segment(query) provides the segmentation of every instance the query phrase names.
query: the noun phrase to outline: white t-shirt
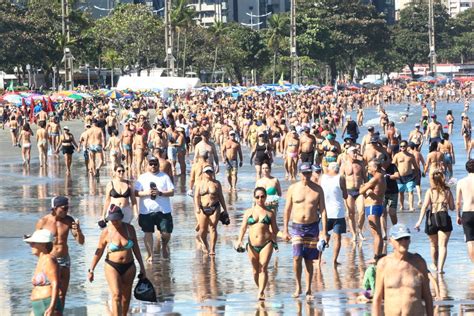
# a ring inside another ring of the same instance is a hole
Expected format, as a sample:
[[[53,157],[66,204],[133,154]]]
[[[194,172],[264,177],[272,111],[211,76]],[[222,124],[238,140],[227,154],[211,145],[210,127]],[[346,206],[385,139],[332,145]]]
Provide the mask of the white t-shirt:
[[[153,182],[157,185],[157,190],[162,192],[167,191],[174,190],[174,186],[170,179],[168,175],[162,172],[155,174],[148,172],[139,176],[135,184],[135,191],[145,191],[150,190],[150,183]],[[156,212],[161,212],[165,214],[172,212],[172,207],[170,197],[158,196],[153,200],[150,196],[145,197],[139,197],[139,213],[144,215]]]
[[[342,191],[340,185],[340,175],[332,176],[326,174],[322,174],[320,182],[321,182],[321,186],[324,192],[325,203],[327,215],[327,218],[332,219],[345,218],[345,212],[344,201]]]

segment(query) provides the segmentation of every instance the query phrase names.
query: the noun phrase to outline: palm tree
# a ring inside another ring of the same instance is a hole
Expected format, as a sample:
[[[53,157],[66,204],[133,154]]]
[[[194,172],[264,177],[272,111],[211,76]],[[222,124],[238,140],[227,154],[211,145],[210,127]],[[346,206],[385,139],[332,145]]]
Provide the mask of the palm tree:
[[[189,5],[187,0],[176,0],[174,7],[171,12],[171,24],[173,28],[173,31],[177,33],[177,56],[179,56],[180,50],[180,34],[184,32],[184,37],[183,62],[183,75],[184,77],[185,69],[186,48],[187,44],[187,31],[194,22],[194,20],[196,13],[193,7]]]
[[[221,38],[221,37],[225,30],[225,24],[221,21],[219,21],[215,20],[213,25],[209,28],[209,29],[212,35],[213,34],[216,45],[213,65],[211,82],[215,81],[215,72],[217,60],[218,51]]]
[[[117,51],[112,49],[107,49],[102,57],[102,59],[111,69],[111,87],[115,86],[114,85],[114,69],[115,65],[121,61],[121,58]]]
[[[285,36],[285,32],[287,31],[288,27],[288,19],[284,16],[280,14],[273,14],[267,19],[268,27],[269,25],[267,45],[273,53],[273,65],[272,80],[274,84],[275,82],[276,68],[277,58]]]

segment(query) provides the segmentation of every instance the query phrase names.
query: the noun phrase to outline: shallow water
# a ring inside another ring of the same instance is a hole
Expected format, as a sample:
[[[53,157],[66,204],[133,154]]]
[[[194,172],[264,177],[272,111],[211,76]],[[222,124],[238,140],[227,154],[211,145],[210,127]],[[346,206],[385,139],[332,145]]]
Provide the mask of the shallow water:
[[[266,303],[256,301],[257,290],[252,277],[250,264],[246,255],[235,252],[231,246],[237,237],[243,211],[250,206],[254,184],[254,168],[248,164],[248,149],[244,149],[244,166],[239,170],[238,193],[224,193],[231,218],[231,226],[220,226],[216,259],[211,259],[195,249],[194,229],[195,222],[191,198],[185,195],[189,181],[176,178],[176,194],[173,198],[174,231],[170,245],[170,258],[164,258],[157,253],[155,263],[147,266],[147,275],[155,285],[159,299],[159,304],[146,304],[132,299],[131,309],[134,314],[160,314],[207,315],[218,314],[241,315],[363,315],[370,310],[370,305],[357,303],[356,299],[367,261],[373,256],[370,234],[366,232],[367,240],[361,244],[355,245],[349,241],[350,234],[344,237],[339,261],[343,264],[336,270],[328,263],[314,276],[313,286],[315,298],[313,303],[291,298],[294,288],[291,244],[279,242],[280,252],[274,253],[269,269],[269,280]],[[31,233],[38,218],[48,214],[51,196],[62,194],[71,197],[70,215],[79,219],[86,238],[85,246],[79,246],[71,238],[72,275],[66,305],[66,315],[105,315],[109,298],[108,289],[103,272],[103,260],[98,264],[95,283],[86,282],[87,273],[100,233],[96,223],[102,208],[104,188],[110,177],[109,170],[103,172],[99,181],[88,179],[81,154],[74,154],[73,176],[65,177],[62,157],[52,160],[47,174],[40,174],[35,146],[32,154],[34,158],[29,172],[21,166],[20,149],[11,147],[8,131],[0,131],[0,180],[0,266],[0,315],[28,314],[30,310],[31,275],[36,261],[20,237],[24,234]],[[438,279],[444,300],[436,302],[440,313],[445,315],[474,314],[474,268],[468,259],[461,227],[455,225],[450,241],[445,274]],[[453,139],[456,148],[457,162],[453,173],[457,179],[465,176],[464,164],[466,159],[460,134],[460,115],[463,110],[463,104],[447,104],[439,102],[438,115],[443,123],[446,110],[452,108],[456,121]],[[429,243],[426,234],[414,232],[410,250],[419,253],[429,262]],[[407,123],[396,124],[406,138],[420,116],[420,109],[412,105]],[[399,221],[413,227],[418,217],[418,209],[416,213],[399,213]],[[399,112],[405,112],[406,104],[390,106],[388,110],[391,119],[398,121]],[[366,125],[379,124],[374,108],[365,111]],[[285,178],[281,158],[277,158],[273,174],[280,179]],[[68,122],[77,139],[79,135],[80,122]],[[329,262],[332,255],[332,249],[328,248],[323,257]],[[282,228],[283,202],[277,217]],[[217,178],[227,187],[222,171]],[[284,191],[290,182],[282,181]],[[422,153],[428,153],[425,145]],[[423,179],[425,189],[428,181]]]

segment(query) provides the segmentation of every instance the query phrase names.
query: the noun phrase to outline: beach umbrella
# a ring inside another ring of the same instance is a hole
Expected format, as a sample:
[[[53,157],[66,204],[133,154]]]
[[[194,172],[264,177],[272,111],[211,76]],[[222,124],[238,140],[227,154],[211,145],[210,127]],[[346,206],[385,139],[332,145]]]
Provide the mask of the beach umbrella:
[[[106,96],[112,99],[119,99],[123,97],[123,94],[118,91],[114,90],[112,91],[111,91],[107,93],[106,92]]]
[[[321,90],[328,92],[333,91],[334,89],[334,87],[329,85],[325,85],[327,86],[324,86]]]
[[[71,99],[75,101],[79,101],[83,99],[83,97],[81,95],[77,94],[72,94],[68,96],[67,95],[67,99]]]
[[[22,97],[20,95],[16,94],[6,94],[8,95],[4,95],[2,98],[4,101],[17,105],[21,104]]]

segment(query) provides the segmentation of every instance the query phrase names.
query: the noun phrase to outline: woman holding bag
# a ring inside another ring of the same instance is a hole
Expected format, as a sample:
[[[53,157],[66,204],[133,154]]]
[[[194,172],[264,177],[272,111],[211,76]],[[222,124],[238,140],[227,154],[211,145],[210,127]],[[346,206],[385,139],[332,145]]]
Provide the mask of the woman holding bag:
[[[145,278],[145,270],[137,239],[135,230],[133,226],[122,221],[124,216],[122,210],[116,206],[110,210],[107,219],[109,223],[108,227],[102,231],[99,242],[88,273],[88,278],[91,283],[94,279],[94,269],[101,258],[105,250],[107,250],[107,255],[105,261],[105,274],[112,296],[112,311],[113,315],[127,315],[130,303],[133,282],[136,272],[136,268],[134,262],[134,255],[140,266],[140,272],[139,276],[141,279]]]

